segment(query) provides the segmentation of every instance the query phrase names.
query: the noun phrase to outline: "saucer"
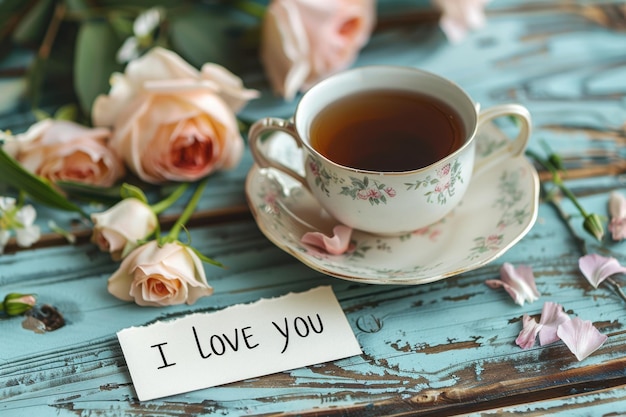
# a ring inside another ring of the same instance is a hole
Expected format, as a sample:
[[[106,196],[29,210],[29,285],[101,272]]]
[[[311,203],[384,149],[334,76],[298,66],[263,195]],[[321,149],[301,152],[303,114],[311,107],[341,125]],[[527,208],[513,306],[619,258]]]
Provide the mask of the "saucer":
[[[356,230],[352,234],[352,249],[342,255],[332,255],[299,241],[305,232],[316,231],[332,236],[332,228],[338,224],[300,183],[283,173],[271,168],[260,168],[255,164],[248,173],[245,188],[248,203],[259,228],[270,241],[308,266],[322,273],[342,279],[372,284],[394,284],[411,285],[422,284],[446,278],[484,266],[502,255],[522,238],[532,227],[537,217],[539,192],[539,178],[536,170],[523,155],[495,163],[473,178],[461,203],[448,215],[437,223],[410,233],[391,237],[375,235]],[[277,132],[268,137],[263,144],[267,153],[299,172],[303,172],[301,151],[288,134]],[[508,141],[502,131],[491,123],[482,128],[477,137],[477,159],[483,158]]]

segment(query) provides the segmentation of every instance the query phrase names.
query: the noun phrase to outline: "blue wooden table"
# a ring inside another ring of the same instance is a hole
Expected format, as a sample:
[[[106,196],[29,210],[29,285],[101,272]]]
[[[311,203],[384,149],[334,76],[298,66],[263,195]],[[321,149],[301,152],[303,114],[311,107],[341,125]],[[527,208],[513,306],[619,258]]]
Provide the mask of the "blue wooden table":
[[[253,161],[248,151],[237,170],[213,176],[190,230],[191,238],[200,251],[228,265],[228,269],[206,268],[215,294],[187,307],[145,308],[116,299],[107,292],[107,279],[118,266],[87,241],[88,231],[78,232],[79,242],[72,246],[50,233],[38,246],[23,251],[11,246],[0,258],[0,292],[37,292],[40,302],[56,306],[65,315],[66,326],[42,335],[23,329],[20,319],[0,320],[0,416],[35,416],[326,415],[359,416],[398,415],[498,415],[507,414],[576,416],[626,414],[626,303],[610,286],[591,287],[577,267],[582,248],[573,236],[582,237],[587,251],[613,257],[626,264],[626,243],[594,240],[582,230],[582,218],[569,201],[540,202],[537,221],[527,235],[499,258],[478,269],[421,286],[369,285],[334,278],[313,270],[272,244],[260,231],[250,214],[244,193],[244,181]],[[535,122],[530,148],[543,153],[542,141],[562,156],[568,169],[566,183],[588,210],[606,216],[609,191],[626,192],[624,159],[626,151],[626,20],[611,20],[597,2],[495,0],[489,5],[487,25],[457,44],[449,44],[434,24],[398,24],[378,30],[355,65],[379,63],[413,66],[438,73],[457,82],[485,107],[504,102],[519,102],[529,108]],[[146,402],[138,401],[116,334],[121,329],[184,316],[193,312],[212,312],[233,305],[310,289],[322,285],[331,285],[364,352],[358,356]],[[514,343],[524,314],[539,316],[545,300],[562,304],[568,314],[590,320],[609,340],[598,350],[579,363],[562,342],[523,350]],[[503,263],[532,265],[541,299],[517,306],[505,292],[487,288],[485,280],[498,278]],[[250,77],[249,86],[263,90],[263,97],[251,103],[241,115],[250,120],[266,116],[289,116],[295,106],[272,97],[258,78]],[[25,129],[27,118],[16,109],[2,114],[0,128]],[[41,220],[58,215],[43,208],[37,212]],[[550,187],[549,175],[538,167],[543,184]],[[71,224],[72,216],[58,217],[60,224]]]

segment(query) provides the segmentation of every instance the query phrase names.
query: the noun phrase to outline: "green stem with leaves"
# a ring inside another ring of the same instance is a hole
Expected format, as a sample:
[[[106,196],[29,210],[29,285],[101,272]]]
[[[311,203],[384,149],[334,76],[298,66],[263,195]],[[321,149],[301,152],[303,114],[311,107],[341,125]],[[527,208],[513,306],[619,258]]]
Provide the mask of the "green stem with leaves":
[[[583,217],[584,219],[583,226],[587,232],[599,241],[601,241],[604,236],[604,228],[598,215],[594,213],[588,213],[580,203],[577,198],[565,184],[562,179],[561,175],[562,167],[556,165],[552,161],[560,161],[560,156],[553,154],[547,159],[540,156],[535,152],[531,150],[527,150],[526,155],[532,158],[546,169],[552,174],[552,181],[557,188],[571,201]]]
[[[193,194],[184,210],[173,225],[165,239],[165,241],[169,242],[177,240],[182,228],[189,219],[193,213],[206,186],[208,180],[206,178],[199,182]]]
[[[577,232],[571,223],[571,217],[562,207],[558,200],[546,190],[544,184],[541,184],[542,195],[547,196],[546,201],[550,203],[557,212],[558,216],[567,228],[575,243],[581,255],[585,255],[589,254],[586,241]],[[559,188],[576,206],[583,215],[589,216],[579,203],[575,196],[562,182],[560,175],[554,166],[531,151],[526,152],[530,156],[552,173],[554,180],[556,177],[555,185],[559,186]],[[610,277],[603,282],[610,284],[622,300],[626,301],[626,294],[623,290],[620,283]]]
[[[583,216],[587,217],[588,214],[582,205],[578,202],[577,198],[571,191],[563,182],[559,171],[557,167],[556,167],[546,159],[541,158],[538,154],[530,150],[527,150],[527,154],[540,164],[552,174],[552,181],[554,185],[558,187],[565,196],[569,198]]]

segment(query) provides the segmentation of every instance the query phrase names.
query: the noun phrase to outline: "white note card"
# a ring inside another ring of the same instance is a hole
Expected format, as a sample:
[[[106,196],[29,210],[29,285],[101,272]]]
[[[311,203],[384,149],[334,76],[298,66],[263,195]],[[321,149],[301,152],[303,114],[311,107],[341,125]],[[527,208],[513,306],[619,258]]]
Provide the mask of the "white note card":
[[[321,286],[302,293],[291,293],[281,297],[261,300],[251,304],[235,305],[220,311],[209,313],[195,313],[173,321],[159,322],[143,327],[134,327],[121,330],[117,334],[139,400],[143,401],[210,387],[361,354],[361,348],[330,286]]]

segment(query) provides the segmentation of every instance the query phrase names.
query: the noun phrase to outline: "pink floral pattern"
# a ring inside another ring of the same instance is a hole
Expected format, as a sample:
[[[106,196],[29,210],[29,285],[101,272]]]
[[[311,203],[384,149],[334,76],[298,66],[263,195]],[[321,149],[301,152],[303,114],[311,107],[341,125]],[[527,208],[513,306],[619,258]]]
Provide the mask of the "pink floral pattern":
[[[422,180],[418,180],[412,183],[404,183],[408,190],[406,191],[424,189],[425,191],[424,195],[429,203],[445,204],[448,198],[454,196],[456,184],[463,181],[461,175],[461,163],[456,160],[438,169],[434,175],[429,175]]]
[[[474,259],[487,252],[495,252],[499,250],[502,244],[503,240],[503,234],[490,234],[492,235],[476,237],[474,240],[474,245],[471,250],[471,254],[469,256],[470,259]]]
[[[468,257],[470,259],[474,259],[488,252],[496,252],[500,250],[505,241],[505,232],[512,226],[524,224],[531,214],[529,206],[522,204],[526,198],[525,191],[519,186],[524,182],[524,178],[528,176],[529,172],[524,169],[518,170],[504,170],[498,178],[498,183],[496,197],[491,206],[500,212],[500,216],[493,231],[488,235],[476,237],[474,240],[474,245]]]
[[[351,185],[342,187],[340,194],[351,196],[354,201],[355,199],[368,201],[371,205],[380,204],[386,204],[388,198],[392,198],[396,196],[396,192],[393,188],[364,176],[362,179],[354,177],[350,177]]]
[[[326,195],[330,195],[330,191],[329,187],[331,183],[342,183],[343,181],[323,167],[322,166],[320,161],[314,158],[308,157],[307,164],[312,176],[315,178],[315,186],[322,190]]]

